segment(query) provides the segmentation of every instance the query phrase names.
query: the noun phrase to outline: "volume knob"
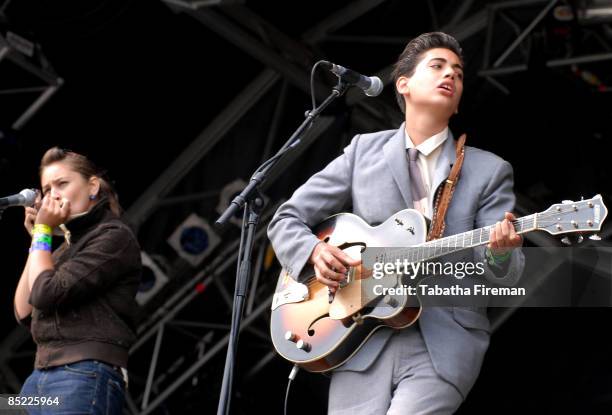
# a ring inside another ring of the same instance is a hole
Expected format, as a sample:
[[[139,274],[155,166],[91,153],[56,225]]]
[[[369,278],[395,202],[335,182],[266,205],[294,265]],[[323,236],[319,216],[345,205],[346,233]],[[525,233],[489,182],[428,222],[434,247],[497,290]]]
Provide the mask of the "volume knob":
[[[290,330],[285,333],[285,340],[296,343],[295,342],[298,340],[298,336]]]
[[[303,340],[301,339],[297,341],[296,346],[297,348],[306,352],[309,352],[311,349],[311,345],[306,342]]]

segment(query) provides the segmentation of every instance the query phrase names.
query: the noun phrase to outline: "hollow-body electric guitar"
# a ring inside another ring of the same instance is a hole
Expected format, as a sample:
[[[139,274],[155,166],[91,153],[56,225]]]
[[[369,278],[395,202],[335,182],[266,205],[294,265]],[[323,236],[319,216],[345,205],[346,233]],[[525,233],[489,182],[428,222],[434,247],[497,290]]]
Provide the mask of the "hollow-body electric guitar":
[[[372,277],[372,271],[360,266],[349,269],[346,283],[342,284],[332,299],[326,286],[316,280],[312,266],[306,266],[297,282],[283,270],[280,275],[272,302],[271,325],[271,336],[276,351],[284,358],[311,372],[325,372],[343,364],[359,349],[376,329],[386,326],[397,329],[411,326],[420,317],[421,307],[417,297],[404,295],[391,297],[387,295],[363,301],[361,287],[364,282]],[[427,226],[424,217],[416,210],[406,209],[398,212],[376,227],[371,227],[355,214],[343,213],[332,216],[313,229],[313,233],[321,240],[340,248],[353,258],[359,259],[366,247],[405,247],[405,257],[411,262],[422,262],[488,243],[492,226],[485,227],[431,241],[426,242]],[[554,235],[569,233],[590,234],[595,240],[608,211],[599,194],[591,199],[578,201],[567,201],[553,205],[545,211],[520,218],[513,222],[516,232],[522,234],[539,229]],[[402,284],[398,278],[395,283]]]

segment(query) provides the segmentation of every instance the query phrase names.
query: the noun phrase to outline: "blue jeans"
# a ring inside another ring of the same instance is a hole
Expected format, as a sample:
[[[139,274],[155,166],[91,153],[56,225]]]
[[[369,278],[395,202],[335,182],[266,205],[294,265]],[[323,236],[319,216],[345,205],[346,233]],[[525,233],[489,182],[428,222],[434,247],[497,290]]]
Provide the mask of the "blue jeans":
[[[44,397],[50,399],[59,398],[59,405],[53,404],[27,407],[28,413],[32,415],[43,415],[47,414],[62,415],[96,414],[103,415],[113,415],[122,413],[125,396],[125,387],[123,378],[113,367],[103,362],[92,360],[86,360],[78,362],[43,370],[35,370],[26,380],[19,395],[24,396]]]

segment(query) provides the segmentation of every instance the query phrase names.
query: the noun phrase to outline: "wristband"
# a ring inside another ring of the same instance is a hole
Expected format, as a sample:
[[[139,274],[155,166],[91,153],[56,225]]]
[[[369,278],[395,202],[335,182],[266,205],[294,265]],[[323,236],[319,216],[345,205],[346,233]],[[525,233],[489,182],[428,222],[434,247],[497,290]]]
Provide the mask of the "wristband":
[[[52,243],[52,236],[50,235],[39,233],[35,233],[33,236],[32,241],[33,243],[38,242],[42,242],[50,244]]]
[[[46,251],[51,252],[51,244],[44,242],[33,242],[29,250],[30,253],[36,250]]]
[[[43,224],[35,224],[32,230],[32,243],[29,252],[37,250],[52,252],[52,230],[50,226]]]
[[[511,255],[512,251],[510,250],[503,254],[499,255],[497,255],[493,254],[492,250],[488,248],[487,247],[485,254],[485,256],[489,265],[496,265],[498,266],[504,263]]]
[[[52,230],[50,226],[43,224],[35,224],[32,230],[32,234],[40,233],[48,235],[52,235]]]

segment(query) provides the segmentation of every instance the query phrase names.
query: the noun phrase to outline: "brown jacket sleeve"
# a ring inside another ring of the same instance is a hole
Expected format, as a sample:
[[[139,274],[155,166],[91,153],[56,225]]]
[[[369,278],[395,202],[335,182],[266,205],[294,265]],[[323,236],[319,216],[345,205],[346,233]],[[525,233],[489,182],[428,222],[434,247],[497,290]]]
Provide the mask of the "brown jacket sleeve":
[[[140,249],[131,232],[125,227],[115,224],[109,224],[104,226],[90,239],[86,241],[78,248],[78,252],[54,270],[43,271],[37,278],[32,288],[29,302],[36,308],[41,310],[82,303],[102,292],[122,275],[140,266]]]

